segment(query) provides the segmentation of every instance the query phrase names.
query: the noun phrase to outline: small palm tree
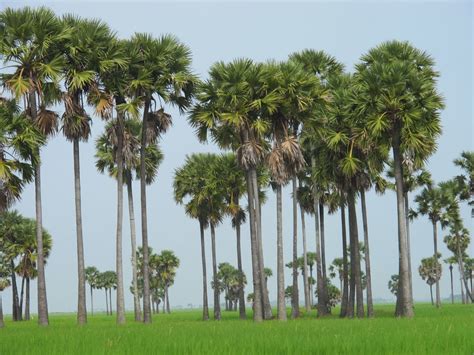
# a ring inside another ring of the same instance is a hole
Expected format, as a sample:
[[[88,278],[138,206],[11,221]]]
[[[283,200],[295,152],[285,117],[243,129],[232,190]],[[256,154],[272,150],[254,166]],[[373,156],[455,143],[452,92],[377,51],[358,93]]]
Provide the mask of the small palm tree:
[[[434,306],[432,287],[432,285],[438,282],[441,277],[442,270],[440,262],[438,260],[441,256],[439,253],[436,257],[434,256],[427,258],[422,259],[418,270],[421,277],[429,286],[430,288],[431,302]]]
[[[93,289],[97,287],[99,274],[99,270],[95,267],[94,266],[90,266],[85,268],[85,273],[86,281],[89,285],[90,286],[91,306],[91,314],[92,316],[94,311],[93,300]]]

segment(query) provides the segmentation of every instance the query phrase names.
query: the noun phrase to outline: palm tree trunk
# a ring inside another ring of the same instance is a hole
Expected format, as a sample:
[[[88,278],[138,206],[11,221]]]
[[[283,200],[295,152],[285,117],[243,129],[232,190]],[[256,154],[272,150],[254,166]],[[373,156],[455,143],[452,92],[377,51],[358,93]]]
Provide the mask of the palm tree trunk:
[[[312,307],[314,303],[313,294],[313,283],[311,282],[309,286],[310,286],[310,297],[311,307]],[[313,280],[313,267],[311,264],[309,267],[310,277],[310,279]]]
[[[321,247],[321,258],[322,272],[323,278],[325,285],[327,282],[327,270],[326,266],[325,249],[325,220],[324,205],[320,200],[319,205],[320,219]]]
[[[438,255],[437,238],[437,223],[436,221],[432,221],[433,232],[434,250],[434,257],[437,262],[438,259]],[[436,282],[436,307],[438,308],[441,306],[440,295],[439,278]]]
[[[215,228],[213,224],[211,223],[210,228],[211,226],[211,231],[212,253],[213,274],[214,292],[214,316],[215,320],[220,320],[221,318],[220,302],[219,297],[219,287],[217,287],[218,283],[217,274],[217,264],[216,255]]]
[[[236,220],[236,227],[235,225],[236,232],[237,254],[237,260],[238,270],[241,276],[243,273],[242,265],[241,246],[241,224],[239,220]],[[239,283],[239,313],[240,319],[246,319],[245,300],[244,289],[243,278],[240,278]],[[239,198],[238,193],[234,198],[236,205],[239,206]]]
[[[25,306],[25,320],[30,320],[30,279],[28,276],[26,279],[26,287]]]
[[[321,262],[320,232],[319,213],[318,214],[319,202],[314,191],[313,193],[315,216],[315,223],[316,245],[316,279],[318,300],[317,301],[317,306],[318,316],[324,316],[328,314],[326,304],[327,302],[326,297],[326,293],[323,280]]]
[[[91,314],[93,317],[93,308],[94,310],[93,303],[93,288],[91,285],[90,287],[91,303]]]
[[[152,300],[151,303],[152,313],[155,314],[156,312],[155,302]]]
[[[363,319],[364,315],[363,294],[361,278],[360,253],[359,246],[358,231],[354,192],[351,189],[348,194],[349,225],[351,252],[351,287],[352,307],[354,304],[354,297],[356,302],[356,316]]]
[[[287,319],[285,299],[284,269],[283,252],[283,241],[282,218],[282,189],[281,185],[276,185],[277,211],[277,318],[284,321]]]
[[[293,319],[298,318],[300,314],[299,309],[299,303],[298,280],[298,269],[297,260],[298,256],[297,243],[297,193],[296,176],[292,176],[292,189],[293,197],[292,195],[293,209],[293,244],[292,267],[292,290],[291,307],[292,305],[291,318]]]
[[[408,192],[404,192],[405,215],[406,230],[407,236],[407,245],[408,263],[409,279],[410,295],[410,299],[413,305],[413,290],[412,285],[413,287],[412,274],[411,257],[410,236],[410,230],[409,209],[409,201]]]
[[[259,198],[259,189],[256,170],[254,169],[252,172],[252,181],[254,189],[255,203],[255,216],[257,236],[258,253],[260,272],[260,276],[261,280],[260,283],[262,290],[261,292],[262,300],[263,313],[264,319],[271,319],[273,318],[271,305],[269,299],[269,295],[267,285],[265,281],[264,266],[263,245],[262,234],[261,211],[261,204]]]
[[[26,279],[24,275],[22,278],[21,287],[19,303],[19,314],[23,315],[23,303],[24,297],[25,279]]]
[[[117,165],[117,214],[116,237],[116,262],[117,284],[116,298],[117,312],[117,316],[116,320],[117,324],[125,324],[125,315],[123,269],[122,251],[123,217],[123,173],[124,169],[123,164],[123,113],[119,112],[117,114],[117,125],[116,129],[117,139],[117,151],[116,155]]]
[[[133,190],[131,174],[129,171],[126,175],[128,202],[129,215],[130,225],[131,245],[131,249],[132,257],[131,255],[132,267],[132,284],[134,292],[134,309],[135,321],[141,321],[142,319],[141,311],[140,306],[140,301],[138,291],[138,272],[137,267],[136,244],[136,231],[135,218],[133,196]]]
[[[47,326],[49,323],[46,287],[44,264],[43,236],[42,217],[41,177],[41,164],[40,159],[35,167],[35,208],[36,228],[37,250],[37,270],[38,274],[37,279],[37,286],[38,320],[39,325],[43,326]],[[35,123],[37,116],[37,100],[35,90],[32,86],[29,93],[29,105],[31,118]],[[35,80],[30,74],[30,78],[33,82]],[[38,149],[38,156],[40,156],[40,152]]]
[[[399,280],[397,296],[397,303],[398,305],[396,315],[403,317],[413,317],[413,303],[410,296],[410,284],[407,243],[407,236],[405,216],[405,210],[403,193],[404,189],[402,161],[402,158],[400,150],[401,140],[401,125],[399,122],[394,129],[392,140],[393,155],[394,161],[394,172],[396,187],[397,208],[398,226],[399,262]]]
[[[371,278],[370,254],[369,247],[368,222],[366,203],[365,195],[365,191],[363,189],[360,191],[361,197],[361,202],[363,222],[364,237],[365,255],[366,282],[367,306],[367,317],[371,318],[374,316],[372,295]]]
[[[12,285],[12,311],[13,319],[14,321],[18,321],[22,319],[22,318],[19,307],[18,288],[17,289],[16,275],[14,269],[14,263],[12,259],[10,262],[11,273]]]
[[[167,286],[165,286],[166,302],[166,309],[168,314],[172,313],[171,312],[170,310],[169,295],[169,287]]]
[[[74,176],[75,200],[76,233],[77,241],[77,252],[78,274],[78,302],[77,321],[80,326],[87,323],[85,284],[85,276],[84,255],[83,240],[82,223],[81,200],[80,162],[79,149],[79,142],[78,138],[74,138],[73,143]]]
[[[434,305],[433,294],[432,287],[431,283],[429,286],[430,290],[431,302],[432,305]]]
[[[246,171],[247,194],[248,198],[250,227],[251,245],[252,270],[253,280],[254,299],[253,306],[253,317],[254,321],[259,322],[263,320],[262,288],[261,286],[260,271],[258,252],[258,247],[256,226],[255,217],[255,203],[256,203],[254,190],[252,180],[252,174],[251,169]]]
[[[461,275],[460,277],[460,282],[461,298],[461,303],[464,304],[466,303],[466,300],[464,292],[463,281]]]
[[[4,328],[5,325],[4,322],[3,308],[2,295],[0,291],[0,328]]]
[[[112,288],[110,288],[109,291],[109,301],[110,307],[109,305],[110,311],[110,315],[113,315],[112,299]]]
[[[341,305],[340,317],[346,317],[348,309],[349,287],[348,273],[347,242],[346,223],[345,208],[344,204],[341,203],[340,207],[341,215],[342,240],[343,267],[343,287]]]
[[[305,301],[305,306],[306,312],[311,312],[311,304],[309,290],[308,274],[307,251],[306,231],[305,220],[305,212],[300,203],[301,224],[302,226],[303,252],[303,281]],[[301,187],[301,181],[300,184]]]
[[[105,291],[106,307],[106,315],[109,315],[109,311],[108,300],[107,290],[105,287]]]
[[[205,254],[205,246],[204,229],[204,225],[202,221],[199,221],[200,226],[200,230],[201,252],[202,269],[203,275],[203,320],[208,320],[209,318],[208,302],[207,283],[206,259]]]
[[[450,276],[451,292],[451,299],[453,305],[454,303],[454,295],[453,278],[453,266],[450,264],[449,268],[450,272]]]
[[[472,303],[473,301],[474,303],[474,299],[469,289],[466,276],[464,271],[464,267],[462,258],[462,254],[460,248],[459,242],[457,243],[458,259],[459,271],[460,273],[462,282],[464,285],[466,296],[466,302],[464,303],[469,303],[468,300]]]
[[[142,237],[143,259],[143,313],[144,317],[143,319],[144,323],[151,323],[150,291],[149,268],[148,232],[147,225],[147,213],[146,190],[146,166],[145,155],[147,143],[146,134],[147,121],[150,104],[150,100],[148,97],[145,101],[143,116],[141,141],[140,154],[140,178],[141,206],[141,219]]]

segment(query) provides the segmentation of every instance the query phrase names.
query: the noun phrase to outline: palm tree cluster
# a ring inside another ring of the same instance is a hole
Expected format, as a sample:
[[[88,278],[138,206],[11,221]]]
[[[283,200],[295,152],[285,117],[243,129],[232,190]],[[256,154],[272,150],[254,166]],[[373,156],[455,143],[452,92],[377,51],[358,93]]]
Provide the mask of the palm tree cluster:
[[[458,265],[467,299],[473,300],[466,275],[470,237],[460,216],[460,203],[473,204],[474,152],[465,152],[454,162],[464,173],[436,186],[424,168],[429,157],[435,152],[441,131],[440,115],[444,105],[437,88],[438,74],[432,57],[407,42],[387,41],[364,53],[351,74],[330,54],[310,49],[290,54],[285,61],[268,60],[262,63],[244,58],[212,64],[206,80],[200,80],[191,70],[191,50],[172,35],[152,36],[141,32],[120,40],[105,22],[81,18],[70,14],[58,17],[49,8],[21,8],[0,11],[0,57],[9,70],[0,74],[0,84],[12,97],[0,99],[0,214],[6,215],[26,184],[35,181],[35,259],[38,293],[38,321],[41,326],[49,324],[44,265],[48,252],[48,235],[42,228],[41,149],[59,130],[73,146],[78,291],[77,324],[86,324],[86,281],[96,289],[95,271],[85,267],[82,223],[80,157],[79,143],[89,140],[92,120],[96,117],[106,121],[104,133],[96,140],[96,168],[114,178],[117,184],[115,251],[115,281],[102,285],[111,300],[111,288],[116,288],[117,324],[125,323],[123,259],[123,189],[126,184],[130,224],[132,280],[135,319],[149,324],[161,301],[169,313],[168,289],[173,283],[179,260],[170,250],[155,255],[149,246],[147,187],[155,181],[163,155],[158,144],[173,122],[168,110],[172,105],[186,115],[200,142],[211,141],[226,152],[221,154],[190,154],[174,175],[174,196],[177,203],[184,206],[187,215],[199,222],[203,281],[203,319],[209,319],[205,246],[205,231],[209,228],[211,236],[214,319],[221,319],[220,292],[225,292],[227,308],[238,306],[240,317],[245,318],[245,276],[242,270],[241,227],[248,219],[250,232],[254,321],[274,318],[269,297],[262,239],[262,206],[269,186],[276,195],[275,251],[277,256],[277,319],[287,320],[285,298],[291,294],[291,319],[300,316],[298,274],[301,269],[306,312],[312,309],[313,264],[315,271],[318,316],[329,314],[336,298],[326,263],[326,215],[340,212],[341,230],[341,317],[373,317],[367,191],[385,192],[388,187],[395,191],[399,263],[397,279],[391,283],[397,298],[395,316],[410,317],[414,315],[409,227],[411,216],[427,215],[433,225],[434,255],[437,259],[437,225],[450,231],[444,239]],[[216,229],[228,216],[236,233],[237,270],[229,264],[217,264]],[[285,289],[283,188],[292,185],[291,287]],[[137,246],[132,182],[136,179],[140,184],[141,247]],[[308,251],[306,215],[314,216],[315,251]],[[409,209],[409,193],[420,187],[426,187],[416,199],[417,209]],[[362,231],[358,226],[357,203],[361,207]],[[303,257],[298,259],[298,245],[302,242]],[[437,303],[439,307],[439,284],[436,280]],[[26,270],[20,275],[29,281]],[[61,113],[52,110],[62,106]]]
[[[2,217],[0,220],[0,261],[4,280],[5,287],[11,285],[12,287],[12,317],[14,321],[25,320],[30,320],[30,282],[38,277],[37,265],[38,251],[35,228],[36,224],[35,220],[23,216],[15,210],[9,210],[2,213]],[[52,246],[52,237],[47,231],[43,229],[43,247],[45,260],[50,254]],[[18,289],[17,276],[21,279],[21,286],[20,290]]]
[[[106,309],[106,315],[113,315],[112,306],[112,289],[117,290],[117,276],[116,272],[109,270],[110,271],[100,272],[95,266],[90,266],[85,268],[85,278],[90,287],[90,291],[91,299],[90,297],[91,306],[90,311],[92,316],[94,311],[93,300],[93,289],[102,289],[105,291]]]

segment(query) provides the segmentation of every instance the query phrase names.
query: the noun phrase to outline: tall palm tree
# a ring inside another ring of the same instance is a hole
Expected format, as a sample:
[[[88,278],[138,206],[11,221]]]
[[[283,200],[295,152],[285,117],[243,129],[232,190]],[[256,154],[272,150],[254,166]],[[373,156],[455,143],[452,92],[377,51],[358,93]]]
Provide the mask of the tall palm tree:
[[[399,291],[397,295],[396,316],[412,317],[414,312],[410,291],[410,285],[404,198],[403,193],[403,170],[402,161],[407,158],[417,162],[427,158],[435,150],[437,138],[440,134],[440,111],[443,107],[442,97],[436,91],[436,81],[438,74],[434,69],[434,62],[428,54],[412,46],[407,42],[388,41],[372,49],[361,58],[361,62],[357,64],[355,77],[358,89],[356,111],[361,117],[365,117],[368,136],[377,145],[384,145],[393,150],[393,154],[397,201],[399,256]]]
[[[146,147],[157,140],[167,131],[171,124],[171,116],[165,112],[163,106],[157,109],[156,102],[169,104],[177,106],[182,113],[189,108],[197,79],[191,72],[191,53],[188,47],[181,43],[175,36],[165,35],[157,39],[145,34],[135,34],[129,42],[130,66],[132,79],[128,88],[132,98],[137,99],[139,104],[143,106],[140,159],[140,176],[144,177],[146,173]],[[144,253],[143,267],[144,283],[144,323],[151,323],[150,292],[148,269],[148,231],[146,193],[146,179],[140,178],[141,200],[141,212],[142,242]]]
[[[62,55],[59,51],[61,42],[69,35],[71,29],[65,29],[52,11],[43,7],[35,8],[26,7],[19,9],[8,8],[0,13],[0,54],[4,63],[8,63],[13,68],[12,73],[2,75],[2,84],[15,94],[15,98],[24,98],[26,113],[37,126],[40,132],[47,136],[55,132],[57,127],[57,115],[46,108],[58,92],[57,83],[60,75],[62,62]],[[42,224],[41,171],[40,160],[34,168],[35,181],[36,236],[38,241],[38,280],[37,284],[38,308],[38,323],[43,326],[49,325],[44,264]]]
[[[127,194],[129,211],[132,259],[132,282],[133,286],[135,321],[141,321],[141,314],[138,290],[138,277],[136,253],[136,233],[134,209],[132,181],[135,175],[139,178],[140,162],[140,150],[141,122],[135,119],[130,118],[122,122],[122,133],[123,181],[127,187]],[[107,171],[110,176],[117,178],[118,174],[118,166],[117,161],[118,151],[118,120],[113,120],[106,125],[104,133],[96,140],[96,166],[101,173]],[[146,180],[147,184],[151,184],[155,180],[159,166],[163,159],[163,155],[157,144],[151,144],[147,146],[146,155]]]
[[[448,202],[444,192],[440,187],[430,186],[422,190],[420,194],[415,197],[415,201],[417,204],[417,210],[411,215],[415,216],[419,214],[427,216],[432,223],[433,233],[433,240],[434,252],[433,257],[436,258],[438,254],[438,224],[442,219]],[[441,306],[439,278],[434,278],[436,285],[436,308]]]
[[[257,177],[257,170],[261,164],[265,154],[266,146],[263,136],[269,128],[261,116],[263,110],[270,112],[277,97],[275,93],[266,94],[261,86],[262,65],[258,65],[247,59],[239,59],[227,64],[220,62],[214,64],[209,71],[210,78],[199,86],[197,94],[198,101],[193,107],[189,120],[192,126],[196,128],[197,134],[200,140],[206,141],[210,135],[221,147],[236,151],[239,163],[246,176],[251,242],[252,268],[254,291],[254,321],[272,318],[272,314],[267,290],[264,283],[263,268],[263,253],[261,239],[261,230],[259,210],[260,204]]]

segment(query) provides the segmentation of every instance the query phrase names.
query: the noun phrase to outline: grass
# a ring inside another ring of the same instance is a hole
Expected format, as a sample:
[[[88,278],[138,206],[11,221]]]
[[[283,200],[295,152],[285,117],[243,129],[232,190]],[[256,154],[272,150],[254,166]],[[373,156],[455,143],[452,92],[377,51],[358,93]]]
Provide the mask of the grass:
[[[275,320],[256,324],[251,321],[240,321],[236,312],[224,312],[222,321],[201,322],[201,311],[177,311],[169,315],[161,314],[154,316],[152,325],[147,325],[133,322],[129,313],[126,326],[115,325],[115,318],[101,314],[90,317],[88,325],[82,327],[76,326],[74,314],[51,315],[49,328],[39,328],[35,321],[14,323],[7,320],[5,329],[0,329],[0,355],[19,354],[457,354],[474,354],[474,305],[445,305],[438,310],[427,304],[417,304],[415,319],[394,319],[392,305],[377,305],[375,319],[339,319],[335,316],[324,319],[316,319],[314,314],[295,321],[279,322]]]

